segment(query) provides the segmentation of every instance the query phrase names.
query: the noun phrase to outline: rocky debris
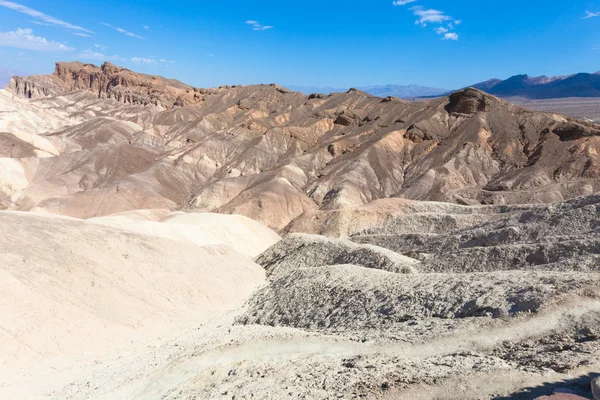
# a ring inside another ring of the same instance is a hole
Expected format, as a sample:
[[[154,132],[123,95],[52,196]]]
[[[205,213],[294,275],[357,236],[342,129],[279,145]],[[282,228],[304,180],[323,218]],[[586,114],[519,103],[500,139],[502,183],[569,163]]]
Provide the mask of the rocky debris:
[[[455,319],[474,317],[489,317],[496,318],[538,312],[547,304],[567,293],[579,293],[600,283],[600,277],[596,275],[551,273],[505,272],[463,275],[457,274],[427,274],[401,275],[349,265],[339,265],[316,268],[298,268],[272,276],[270,285],[253,296],[249,309],[239,322],[313,329],[353,330],[390,327],[409,321],[420,321],[428,318]]]
[[[344,264],[352,264],[364,267],[405,274],[415,273],[418,269],[418,261],[381,247],[370,245],[360,245],[344,239],[331,239],[316,235],[298,234],[291,234],[281,241],[277,243],[259,256],[256,261],[266,269],[268,275],[279,276],[299,268],[314,268],[331,265]]]
[[[422,207],[429,206],[432,212],[423,214],[418,207],[412,211],[408,207],[402,215],[390,218],[381,226],[355,233],[350,240],[359,243],[381,246],[413,258],[423,260],[419,267],[421,271],[440,272],[475,272],[509,270],[597,271],[600,260],[600,221],[598,211],[600,196],[590,196],[547,207],[534,206],[530,208],[517,206],[472,208],[470,214],[460,214],[461,208],[456,206],[445,217],[445,231],[431,226],[443,226],[439,213],[440,206],[423,204]]]
[[[269,274],[269,283],[253,295],[244,314],[237,319],[237,323],[246,326],[290,327],[366,343],[383,339],[399,343],[424,344],[417,350],[405,350],[401,354],[425,358],[435,348],[449,355],[447,345],[455,341],[480,356],[494,360],[486,371],[503,375],[508,369],[514,377],[524,375],[545,377],[549,374],[557,374],[554,397],[563,396],[585,397],[586,390],[569,393],[561,390],[560,377],[597,366],[600,358],[600,262],[597,252],[599,196],[590,196],[552,205],[496,206],[465,206],[436,203],[386,200],[368,207],[314,214],[312,221],[333,232],[340,229],[340,223],[360,223],[366,228],[343,240],[349,254],[352,250],[346,243],[372,244],[420,261],[413,274],[400,274],[371,267],[369,258],[362,255],[342,265],[332,265],[334,260],[321,255],[335,252],[334,240],[292,233],[256,259]],[[392,391],[387,398],[400,398],[411,391],[394,379],[392,371],[384,376]],[[488,394],[475,395],[472,387],[469,398],[504,398],[491,389]],[[417,387],[442,385],[438,382],[409,381]],[[356,368],[357,358],[345,358],[343,365],[350,369]],[[463,379],[470,381],[488,379],[471,372]],[[407,371],[405,361],[396,360],[396,370]],[[512,377],[497,384],[505,388]],[[379,361],[378,368],[387,368],[387,363]],[[521,391],[514,391],[515,398],[533,398],[516,395]]]

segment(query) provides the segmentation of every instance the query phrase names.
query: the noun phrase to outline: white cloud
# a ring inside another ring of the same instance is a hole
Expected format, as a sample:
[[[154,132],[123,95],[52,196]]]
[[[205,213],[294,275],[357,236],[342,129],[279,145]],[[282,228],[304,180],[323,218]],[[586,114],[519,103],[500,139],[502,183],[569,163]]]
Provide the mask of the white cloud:
[[[442,40],[452,40],[454,41],[458,40],[459,36],[458,34],[454,33],[446,33],[443,38]]]
[[[150,27],[148,26],[143,26],[144,29],[150,29]]]
[[[168,65],[172,65],[176,63],[177,62],[173,60],[163,59],[165,58],[158,59],[155,57],[132,57],[131,61],[139,64],[154,65],[158,65],[163,64]]]
[[[442,11],[437,10],[433,9],[426,9],[421,6],[415,6],[411,8],[411,9],[415,15],[420,18],[414,23],[420,25],[425,26],[429,23],[442,23],[449,20],[452,20],[453,18],[447,15]]]
[[[89,60],[106,61],[123,61],[125,60],[121,57],[117,55],[107,55],[93,51],[93,50],[88,49],[77,55],[78,60],[79,59]]]
[[[104,22],[100,22],[100,24],[101,24],[108,27],[113,29],[120,33],[122,33],[128,36],[140,39],[144,39],[143,37],[131,32],[119,27],[116,27]]]
[[[33,35],[33,31],[30,29],[24,29],[18,28],[17,30],[8,32],[0,32],[0,46],[14,47],[16,48],[40,51],[73,51],[74,48],[69,47],[62,43],[50,40]]]
[[[83,37],[92,37],[92,35],[84,33],[76,32],[74,32],[73,35],[75,35]]]
[[[131,61],[139,64],[158,65],[158,63],[155,59],[149,58],[138,57],[134,57],[130,59],[132,60]]]
[[[443,27],[439,27],[435,29],[435,31],[436,33],[442,35],[440,34],[444,34],[448,32],[448,29]]]
[[[10,1],[0,0],[0,6],[28,15],[41,21],[39,24],[45,23],[49,25],[62,27],[68,29],[90,33],[94,33],[89,30],[82,27],[65,22],[36,10],[30,8],[20,4]]]
[[[401,6],[409,4],[418,1],[416,0],[396,0],[391,3],[395,6]]]
[[[600,12],[594,12],[586,11],[586,16],[582,18],[585,19],[596,17],[600,17]]]
[[[275,27],[273,26],[263,25],[261,24],[257,21],[251,20],[246,21],[246,24],[251,25],[252,25],[254,31],[263,31],[267,30],[272,29]]]
[[[108,46],[106,46],[98,44],[94,44],[94,47],[97,48],[98,48],[104,51],[108,49]]]

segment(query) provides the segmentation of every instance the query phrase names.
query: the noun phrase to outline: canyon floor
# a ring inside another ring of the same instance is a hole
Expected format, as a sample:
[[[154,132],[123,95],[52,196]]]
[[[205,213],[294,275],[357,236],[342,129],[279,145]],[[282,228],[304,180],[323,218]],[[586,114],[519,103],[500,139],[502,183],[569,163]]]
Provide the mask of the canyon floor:
[[[471,88],[422,103],[375,97],[356,90],[329,95],[302,95],[276,85],[196,89],[176,81],[144,75],[108,64],[58,63],[54,75],[14,79],[0,94],[0,237],[0,398],[13,399],[529,399],[556,394],[592,399],[590,382],[600,374],[600,125],[552,113],[532,111]]]

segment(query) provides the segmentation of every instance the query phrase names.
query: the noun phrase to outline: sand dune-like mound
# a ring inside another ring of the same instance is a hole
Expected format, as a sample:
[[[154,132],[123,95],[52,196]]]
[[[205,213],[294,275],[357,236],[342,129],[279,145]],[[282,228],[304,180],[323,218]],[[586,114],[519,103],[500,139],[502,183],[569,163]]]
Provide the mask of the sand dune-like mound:
[[[0,213],[0,249],[0,280],[2,288],[0,326],[2,362],[2,397],[27,397],[27,387],[36,388],[31,382],[37,376],[58,372],[73,365],[85,366],[95,360],[150,343],[160,337],[169,337],[210,318],[241,306],[246,299],[264,280],[264,273],[260,267],[227,245],[199,246],[183,240],[169,240],[74,219],[5,211]]]
[[[139,210],[102,217],[93,218],[88,221],[104,225],[112,226],[137,233],[192,243],[199,246],[218,245],[227,245],[244,255],[250,257],[256,257],[281,239],[279,235],[265,226],[249,218],[243,216],[206,213],[188,213],[178,212],[172,213],[167,210]]]

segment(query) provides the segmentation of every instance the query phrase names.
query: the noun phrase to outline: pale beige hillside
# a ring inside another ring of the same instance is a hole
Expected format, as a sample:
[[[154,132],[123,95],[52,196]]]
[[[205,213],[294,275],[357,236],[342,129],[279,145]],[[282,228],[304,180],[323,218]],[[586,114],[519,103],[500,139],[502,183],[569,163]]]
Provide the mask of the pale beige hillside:
[[[248,257],[256,257],[281,239],[279,235],[265,226],[249,218],[239,215],[232,215],[205,213],[187,213],[179,212],[171,213],[167,210],[138,210],[102,217],[92,218],[87,221],[104,225],[111,226],[142,234],[192,243],[199,246],[220,245],[228,245],[240,253]]]
[[[188,240],[173,240],[150,236],[70,218],[43,216],[28,213],[0,211],[0,293],[0,327],[0,377],[0,398],[25,398],[33,394],[41,394],[65,377],[60,372],[68,369],[67,377],[78,371],[69,370],[73,365],[86,366],[104,358],[127,352],[178,334],[186,329],[241,306],[246,299],[264,280],[264,271],[257,265],[227,245],[199,246]],[[56,374],[56,378],[39,379],[49,374]]]

